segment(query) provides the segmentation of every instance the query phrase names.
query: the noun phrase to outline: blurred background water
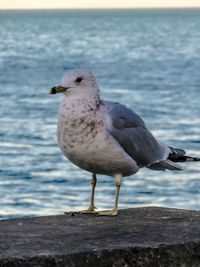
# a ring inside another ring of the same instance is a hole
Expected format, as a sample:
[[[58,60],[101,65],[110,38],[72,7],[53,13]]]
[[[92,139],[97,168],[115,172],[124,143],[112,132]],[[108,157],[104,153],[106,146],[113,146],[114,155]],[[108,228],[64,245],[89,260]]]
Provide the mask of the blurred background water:
[[[196,156],[200,154],[200,10],[146,10],[52,11],[0,11],[0,130],[0,219],[34,215],[61,214],[65,211],[82,209],[88,207],[90,194],[90,174],[81,170],[66,160],[58,148],[56,137],[56,130],[58,107],[62,96],[48,96],[48,89],[58,83],[63,73],[69,69],[84,67],[91,68],[96,75],[101,88],[102,96],[107,99],[122,102],[132,108],[143,117],[148,126],[158,138],[170,145],[188,150],[189,154]],[[200,163],[186,163],[184,172],[156,172],[144,169],[134,176],[125,178],[120,195],[120,208],[154,205],[190,209],[200,209]],[[101,209],[111,208],[114,200],[114,180],[109,177],[99,176],[96,194],[96,206]]]

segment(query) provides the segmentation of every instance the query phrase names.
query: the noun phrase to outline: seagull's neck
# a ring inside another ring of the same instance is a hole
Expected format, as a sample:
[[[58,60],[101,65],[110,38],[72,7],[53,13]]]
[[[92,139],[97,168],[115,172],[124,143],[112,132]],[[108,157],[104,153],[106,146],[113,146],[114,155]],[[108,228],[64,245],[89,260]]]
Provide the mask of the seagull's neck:
[[[81,114],[81,113],[85,114],[86,113],[95,112],[99,110],[101,105],[101,101],[99,95],[96,96],[88,98],[82,97],[81,98],[76,96],[70,97],[65,96],[61,105],[61,112],[64,108],[67,112],[67,110],[70,112],[74,111],[73,112]]]

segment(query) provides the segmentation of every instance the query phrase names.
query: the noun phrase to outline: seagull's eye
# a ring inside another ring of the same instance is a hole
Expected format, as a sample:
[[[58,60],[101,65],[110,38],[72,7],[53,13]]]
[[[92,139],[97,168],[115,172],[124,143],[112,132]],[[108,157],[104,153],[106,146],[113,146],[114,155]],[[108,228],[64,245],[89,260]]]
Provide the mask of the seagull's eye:
[[[82,77],[78,77],[75,81],[76,83],[80,83],[83,79]]]

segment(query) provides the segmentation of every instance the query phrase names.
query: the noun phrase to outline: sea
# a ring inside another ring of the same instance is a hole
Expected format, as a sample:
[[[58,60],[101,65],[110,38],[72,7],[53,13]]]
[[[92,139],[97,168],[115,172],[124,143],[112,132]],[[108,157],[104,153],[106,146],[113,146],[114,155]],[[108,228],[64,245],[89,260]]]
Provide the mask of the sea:
[[[48,92],[51,87],[58,84],[66,70],[77,68],[90,68],[96,76],[101,90],[102,98],[123,103],[142,116],[148,127],[156,137],[170,146],[187,150],[189,155],[200,156],[200,9],[145,9],[143,10],[36,10],[0,11],[0,219],[46,215],[62,214],[68,211],[75,211],[87,208],[89,204],[91,187],[90,182],[91,174],[78,168],[67,160],[62,154],[57,143],[56,133],[59,104],[63,96],[59,95],[50,96]],[[200,210],[200,162],[183,164],[184,170],[179,172],[175,171],[158,172],[143,168],[136,175],[124,178],[119,201],[119,209],[147,206],[159,206],[195,210]],[[98,175],[98,180],[94,202],[99,210],[113,208],[115,189],[113,177]]]

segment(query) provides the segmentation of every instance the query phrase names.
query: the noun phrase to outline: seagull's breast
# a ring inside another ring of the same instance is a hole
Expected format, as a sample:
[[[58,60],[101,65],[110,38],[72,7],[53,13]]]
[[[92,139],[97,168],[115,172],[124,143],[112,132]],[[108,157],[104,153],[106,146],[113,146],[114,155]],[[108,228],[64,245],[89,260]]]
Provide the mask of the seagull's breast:
[[[106,117],[106,114],[103,109],[91,110],[80,111],[72,106],[67,108],[65,107],[61,108],[59,117],[57,134],[59,145],[64,155],[72,162],[79,167],[88,171],[101,174],[112,175],[119,173],[125,176],[135,173],[139,169],[136,163],[121,147],[117,142],[109,133],[106,129],[108,121]]]

